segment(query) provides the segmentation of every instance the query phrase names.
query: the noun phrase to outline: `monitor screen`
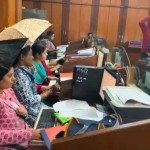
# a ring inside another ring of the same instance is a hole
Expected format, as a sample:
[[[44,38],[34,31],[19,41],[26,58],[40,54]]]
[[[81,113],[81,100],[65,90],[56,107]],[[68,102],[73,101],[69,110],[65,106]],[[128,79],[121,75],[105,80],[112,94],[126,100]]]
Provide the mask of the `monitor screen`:
[[[102,99],[104,100],[104,95],[102,90],[104,86],[115,86],[116,85],[116,81],[117,81],[115,77],[105,69],[104,68],[103,79],[102,77],[101,87],[99,93]]]

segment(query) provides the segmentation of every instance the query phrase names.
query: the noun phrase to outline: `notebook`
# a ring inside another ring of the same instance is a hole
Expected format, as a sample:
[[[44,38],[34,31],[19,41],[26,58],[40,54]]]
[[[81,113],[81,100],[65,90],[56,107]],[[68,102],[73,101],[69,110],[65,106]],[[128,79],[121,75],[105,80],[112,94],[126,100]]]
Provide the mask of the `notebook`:
[[[55,138],[56,140],[56,136],[62,131],[65,131],[67,126],[68,125],[63,125],[65,126],[58,126],[50,128],[49,128],[42,130],[41,131],[41,135],[43,139],[46,144],[47,148],[50,150],[51,148],[51,143]]]
[[[64,124],[68,122],[68,120],[69,122],[71,118],[69,117],[60,117],[59,112],[55,112],[57,113],[54,113],[54,116],[58,119],[61,124]]]

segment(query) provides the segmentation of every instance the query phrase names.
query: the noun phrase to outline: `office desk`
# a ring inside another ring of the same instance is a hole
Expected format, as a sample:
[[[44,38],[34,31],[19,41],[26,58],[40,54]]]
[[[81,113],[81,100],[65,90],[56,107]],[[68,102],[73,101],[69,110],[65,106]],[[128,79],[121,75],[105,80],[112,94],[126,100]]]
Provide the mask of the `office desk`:
[[[52,149],[50,150],[102,150],[135,150],[133,149],[140,150],[149,150],[150,148],[149,142],[150,136],[150,119],[148,120],[147,120],[131,123],[126,124],[115,127],[104,129],[102,129],[79,135],[63,138],[57,139],[52,142]],[[47,149],[43,143],[37,145],[36,142],[34,145],[33,142],[30,146],[29,150],[45,150]],[[67,84],[71,84],[69,82],[64,86],[67,86]]]
[[[150,119],[148,120],[140,121],[138,122],[121,125],[117,127],[104,129],[87,133],[85,134],[69,137],[58,139],[52,142],[52,150],[149,150],[150,148],[149,142],[150,136]],[[41,146],[37,147],[32,146],[31,145],[30,150],[46,150],[45,146]]]
[[[83,65],[92,66],[96,66],[97,65],[97,61],[98,57],[97,55],[93,56],[92,56],[79,59],[75,59],[67,62],[67,61],[64,63],[63,68],[63,72],[73,72],[73,67],[76,65]]]

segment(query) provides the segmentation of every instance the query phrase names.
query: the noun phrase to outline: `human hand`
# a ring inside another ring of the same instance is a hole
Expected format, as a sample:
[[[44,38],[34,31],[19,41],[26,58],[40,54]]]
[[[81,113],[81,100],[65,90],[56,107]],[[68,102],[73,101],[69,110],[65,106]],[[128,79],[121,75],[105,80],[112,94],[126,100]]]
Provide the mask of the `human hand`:
[[[32,139],[35,140],[42,140],[42,138],[40,134],[41,129],[37,129],[39,130],[33,130],[32,133]]]
[[[16,113],[19,115],[23,116],[28,114],[27,110],[23,107],[20,107],[16,109]]]
[[[52,86],[51,87],[52,92],[55,93],[59,91],[60,89],[60,85],[58,83]]]

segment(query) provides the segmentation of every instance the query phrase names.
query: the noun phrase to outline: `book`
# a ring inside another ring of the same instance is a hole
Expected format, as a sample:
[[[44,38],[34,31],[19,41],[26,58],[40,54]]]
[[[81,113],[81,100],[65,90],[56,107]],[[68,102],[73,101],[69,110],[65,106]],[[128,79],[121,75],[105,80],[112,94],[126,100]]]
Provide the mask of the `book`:
[[[51,144],[53,140],[55,140],[57,135],[61,132],[66,130],[67,125],[63,125],[65,126],[58,126],[50,128],[49,128],[42,130],[41,131],[41,135],[46,145],[49,150],[51,149]]]
[[[60,73],[60,81],[64,81],[68,80],[73,79],[73,72],[68,72],[70,73]]]
[[[139,103],[147,105],[150,105],[150,97],[149,95],[145,93],[141,90],[140,89],[135,87],[136,88],[130,87],[124,87],[124,89],[118,88],[115,92],[115,93],[118,98],[118,100],[119,100],[124,104],[133,102],[136,103],[138,102]]]
[[[71,120],[71,118],[69,117],[60,117],[59,112],[55,112],[57,113],[54,113],[54,115],[58,120],[61,124],[64,124]]]

